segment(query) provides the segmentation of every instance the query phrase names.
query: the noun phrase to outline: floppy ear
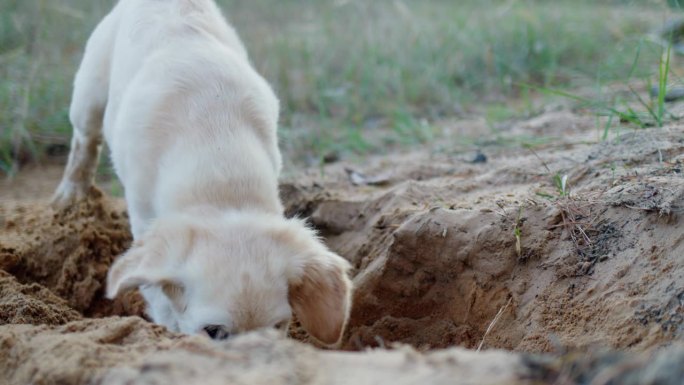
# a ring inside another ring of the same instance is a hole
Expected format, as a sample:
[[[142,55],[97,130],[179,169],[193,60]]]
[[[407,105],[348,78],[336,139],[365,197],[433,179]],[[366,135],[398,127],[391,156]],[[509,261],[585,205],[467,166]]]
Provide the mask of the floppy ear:
[[[182,287],[179,283],[165,275],[164,257],[165,251],[159,243],[154,240],[144,244],[137,241],[130,250],[118,258],[109,269],[107,280],[106,294],[107,298],[112,299],[122,292],[136,288],[142,285],[153,284],[161,285],[165,293],[177,291],[175,287]]]
[[[351,282],[347,276],[349,263],[338,255],[329,252],[322,256],[315,256],[304,262],[301,275],[289,282],[289,302],[295,314],[307,332],[316,339],[327,345],[334,345],[339,341],[343,333],[349,315],[351,298]]]

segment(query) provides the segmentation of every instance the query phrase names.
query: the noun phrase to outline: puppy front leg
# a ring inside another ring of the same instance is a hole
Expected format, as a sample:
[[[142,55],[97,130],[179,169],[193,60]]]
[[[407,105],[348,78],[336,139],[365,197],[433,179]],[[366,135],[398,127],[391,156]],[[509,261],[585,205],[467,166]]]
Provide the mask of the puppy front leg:
[[[93,183],[94,176],[98,161],[102,142],[101,135],[94,135],[91,133],[84,134],[75,128],[71,143],[71,148],[67,165],[61,181],[53,197],[52,202],[53,207],[59,208],[63,208],[68,206],[79,200],[84,199]]]
[[[110,14],[98,25],[87,43],[83,59],[76,75],[69,115],[73,128],[73,134],[68,162],[61,182],[53,196],[52,205],[57,208],[63,208],[78,200],[85,198],[93,182],[95,172],[99,158],[102,142],[103,120],[108,98],[111,52],[116,22],[116,17]]]
[[[87,51],[83,62],[76,76],[69,117],[73,127],[73,133],[69,158],[61,181],[52,199],[52,205],[56,208],[64,208],[86,197],[90,188],[93,184],[102,144],[102,131],[104,111],[106,103],[106,96],[103,92],[100,77],[91,72],[99,70],[90,65],[92,60]]]

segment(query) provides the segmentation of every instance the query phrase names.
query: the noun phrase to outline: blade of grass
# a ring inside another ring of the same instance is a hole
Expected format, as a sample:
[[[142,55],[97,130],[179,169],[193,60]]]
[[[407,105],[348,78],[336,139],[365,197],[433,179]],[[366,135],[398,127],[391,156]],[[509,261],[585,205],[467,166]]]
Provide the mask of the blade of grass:
[[[640,40],[639,38],[639,43],[637,46],[636,54],[631,66],[626,80],[629,81],[633,76],[633,75],[637,68],[639,59],[641,55],[641,51],[644,41],[642,37]]]
[[[603,134],[602,137],[602,141],[603,141],[607,140],[609,131],[611,126],[614,116],[612,113],[608,118],[608,120],[604,128]]]
[[[666,57],[664,61],[661,59],[659,67],[659,86],[657,103],[658,110],[657,117],[657,121],[658,127],[663,127],[663,119],[665,112],[665,98],[667,90],[667,80],[670,67],[670,58],[672,43],[672,36],[670,36],[666,52]]]
[[[659,121],[659,117],[656,113],[646,101],[640,96],[638,92],[635,91],[631,85],[628,86],[628,87],[632,94],[636,97],[639,102],[656,121],[657,122]]]

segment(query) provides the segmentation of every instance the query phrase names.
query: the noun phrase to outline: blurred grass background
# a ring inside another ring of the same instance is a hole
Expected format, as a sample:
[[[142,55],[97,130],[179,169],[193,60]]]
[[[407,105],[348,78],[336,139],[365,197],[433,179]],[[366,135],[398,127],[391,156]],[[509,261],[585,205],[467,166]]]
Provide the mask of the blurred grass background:
[[[530,103],[508,103],[533,98],[526,84],[549,88],[572,89],[651,78],[657,70],[663,48],[644,39],[646,34],[663,25],[676,0],[457,0],[218,0],[246,44],[255,67],[272,83],[282,103],[281,142],[287,160],[312,164],[332,155],[363,155],[440,139],[440,121],[482,113],[493,119],[504,119],[529,112]],[[113,6],[115,0],[0,0],[0,169],[12,173],[22,162],[37,161],[53,153],[66,151],[71,129],[67,115],[73,78],[86,40],[99,19]]]

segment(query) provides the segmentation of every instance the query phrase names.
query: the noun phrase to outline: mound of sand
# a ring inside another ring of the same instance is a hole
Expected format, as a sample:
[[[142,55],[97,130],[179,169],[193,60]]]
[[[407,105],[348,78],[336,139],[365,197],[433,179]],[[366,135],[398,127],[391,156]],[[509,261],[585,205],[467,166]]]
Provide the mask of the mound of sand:
[[[126,250],[132,241],[124,202],[104,198],[100,191],[93,189],[88,200],[84,201],[64,212],[54,212],[45,200],[33,202],[14,201],[0,205],[0,269],[14,275],[20,283],[38,283],[67,301],[69,306],[87,316],[98,316],[128,314],[143,314],[143,300],[135,293],[120,298],[113,303],[103,298],[104,282],[108,269],[114,258]]]
[[[17,324],[35,324],[58,325],[83,318],[78,312],[69,307],[66,301],[39,284],[22,285],[10,274],[0,270],[0,325]]]
[[[124,203],[94,190],[88,200],[64,212],[54,212],[44,199],[17,199],[22,193],[12,189],[0,203],[0,347],[0,383],[18,384],[241,383],[325,384],[400,383],[591,383],[679,383],[684,365],[684,235],[680,224],[684,201],[684,128],[629,133],[612,142],[590,145],[585,138],[593,122],[565,111],[509,126],[510,135],[559,129],[574,133],[554,145],[527,152],[486,145],[475,162],[465,154],[422,153],[373,159],[362,166],[341,163],[327,167],[323,176],[317,171],[300,173],[281,184],[288,214],[308,216],[333,249],[352,262],[356,289],[349,327],[343,341],[343,350],[363,350],[374,347],[391,348],[362,352],[322,351],[293,340],[280,340],[269,334],[253,333],[222,343],[170,333],[138,317],[118,317],[144,314],[142,301],[135,292],[113,302],[103,298],[103,284],[109,264],[131,243]],[[306,334],[295,325],[290,335],[306,343]],[[567,175],[565,192],[553,183]],[[513,350],[469,351],[479,347]],[[623,351],[619,353],[603,352],[597,346]]]
[[[453,385],[466,384],[593,383],[647,384],[678,384],[684,373],[684,345],[674,346],[655,354],[627,355],[619,353],[568,354],[558,357],[524,355],[501,351],[476,352],[459,347],[422,354],[406,346],[391,350],[377,350],[361,353],[322,351],[298,342],[280,339],[274,332],[252,333],[219,343],[201,337],[176,335],[136,317],[111,317],[73,322],[59,327],[20,325],[0,330],[0,370],[8,385],[41,384],[102,384],[113,385],[136,384],[234,384],[238,385],[305,384],[355,385],[389,383],[401,385],[421,383]]]
[[[684,142],[681,128],[675,126],[667,132],[644,131],[623,135],[618,141],[591,146],[575,145],[545,150],[513,158],[503,152],[486,164],[475,165],[444,157],[409,156],[380,161],[361,171],[371,179],[383,174],[383,186],[355,186],[345,178],[349,170],[326,170],[327,181],[315,176],[286,185],[282,190],[293,212],[307,214],[333,247],[356,266],[354,306],[345,348],[350,349],[382,345],[384,341],[405,342],[422,349],[453,346],[478,347],[495,315],[502,313],[483,346],[535,352],[552,351],[555,345],[582,347],[596,345],[638,350],[664,345],[684,335],[684,236],[679,223],[684,205]],[[554,175],[568,175],[569,196],[561,194],[552,184]]]

